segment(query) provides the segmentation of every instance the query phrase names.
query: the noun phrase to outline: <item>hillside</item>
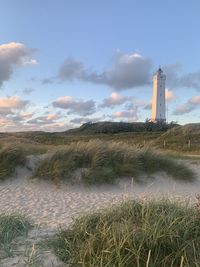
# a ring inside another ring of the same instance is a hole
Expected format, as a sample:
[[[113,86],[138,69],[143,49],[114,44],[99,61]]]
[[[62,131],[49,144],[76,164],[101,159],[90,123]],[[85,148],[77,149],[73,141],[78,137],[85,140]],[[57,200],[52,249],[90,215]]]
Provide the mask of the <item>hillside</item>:
[[[164,132],[178,125],[175,124],[155,124],[151,122],[136,122],[132,123],[118,122],[99,122],[95,123],[87,123],[77,128],[68,130],[64,132],[47,132],[37,131],[27,132],[5,133],[0,133],[0,143],[7,142],[12,143],[39,144],[58,145],[63,144],[67,144],[74,141],[79,141],[83,140],[87,141],[91,139],[97,139],[116,140],[129,141],[138,143],[154,139],[160,136]]]
[[[178,125],[173,123],[167,124],[157,123],[153,123],[149,121],[145,122],[135,122],[131,123],[125,122],[112,122],[106,121],[104,122],[99,122],[93,123],[89,122],[84,124],[78,128],[66,131],[65,133],[69,134],[73,133],[74,134],[94,134],[105,133],[103,134],[112,133],[135,132],[163,132],[167,131],[167,130],[177,126]]]
[[[178,126],[169,130],[161,135],[160,137],[156,139],[155,143],[158,147],[162,148],[165,141],[165,146],[170,149],[177,150],[184,150],[199,151],[200,149],[200,123],[194,123],[192,124],[187,124],[183,126]]]

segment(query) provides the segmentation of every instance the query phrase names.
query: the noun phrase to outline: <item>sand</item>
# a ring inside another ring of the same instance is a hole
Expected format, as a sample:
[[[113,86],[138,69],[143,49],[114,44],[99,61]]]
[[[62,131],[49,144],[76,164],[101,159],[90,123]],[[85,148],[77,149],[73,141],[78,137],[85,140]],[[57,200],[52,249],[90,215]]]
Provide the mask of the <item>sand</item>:
[[[18,168],[14,177],[0,182],[0,213],[17,213],[26,215],[36,226],[36,230],[32,230],[29,234],[29,247],[33,245],[38,240],[55,233],[59,227],[69,227],[75,218],[86,212],[98,210],[121,202],[128,199],[147,198],[156,198],[166,196],[171,198],[186,199],[194,201],[196,197],[200,192],[200,166],[198,161],[188,163],[197,174],[197,181],[190,183],[176,182],[170,177],[163,173],[158,174],[154,177],[154,181],[149,177],[144,177],[150,181],[142,185],[137,184],[132,181],[124,179],[124,181],[112,186],[87,187],[81,186],[72,186],[62,183],[56,185],[48,181],[42,181],[38,179],[30,179],[31,171],[26,168]],[[62,266],[50,252],[46,251],[43,254],[43,259],[45,254],[46,263],[40,266]],[[19,255],[10,259],[6,259],[0,262],[0,266],[27,266],[20,261],[21,265],[17,265],[17,258],[19,261]],[[41,159],[29,156],[29,167],[34,168],[34,164]],[[25,248],[22,245],[22,250]]]
[[[197,174],[197,181],[192,183],[188,182],[177,182],[163,173],[156,174],[154,177],[144,177],[144,180],[149,181],[149,182],[140,185],[129,180],[125,179],[116,185],[92,187],[78,186],[71,186],[64,183],[56,184],[49,181],[44,181],[37,179],[30,179],[31,171],[26,168],[18,168],[14,177],[0,182],[0,213],[19,213],[28,216],[35,224],[40,225],[43,229],[56,230],[59,226],[64,226],[68,227],[73,220],[75,218],[81,214],[90,211],[94,211],[123,201],[128,198],[134,199],[138,198],[159,197],[167,196],[171,198],[183,198],[194,199],[199,192],[200,194],[200,166],[197,161],[190,165]],[[34,157],[29,157],[29,167],[34,168],[33,165],[37,163]]]

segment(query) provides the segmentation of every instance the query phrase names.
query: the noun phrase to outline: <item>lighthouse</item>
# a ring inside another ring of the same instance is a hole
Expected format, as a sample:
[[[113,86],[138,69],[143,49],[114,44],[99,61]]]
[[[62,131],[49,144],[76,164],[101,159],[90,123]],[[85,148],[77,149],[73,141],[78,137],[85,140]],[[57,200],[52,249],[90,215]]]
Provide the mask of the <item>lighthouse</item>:
[[[163,71],[160,66],[158,70],[155,74],[153,78],[153,90],[152,109],[152,121],[155,122],[166,122],[166,112],[165,93],[165,86],[166,76],[163,72]]]

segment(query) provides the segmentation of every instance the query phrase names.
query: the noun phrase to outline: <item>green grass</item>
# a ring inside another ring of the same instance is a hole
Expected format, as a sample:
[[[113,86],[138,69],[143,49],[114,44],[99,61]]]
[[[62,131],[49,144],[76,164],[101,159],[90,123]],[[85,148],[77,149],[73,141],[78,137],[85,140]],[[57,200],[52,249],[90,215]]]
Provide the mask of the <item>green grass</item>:
[[[61,179],[63,178],[74,179],[73,175],[70,175],[76,170],[82,168],[86,168],[87,170],[82,177],[83,182],[88,183],[96,183],[105,181],[109,182],[113,181],[115,176],[132,175],[140,168],[139,165],[140,164],[137,158],[137,149],[133,146],[131,147],[125,144],[112,142],[104,142],[97,140],[93,141],[87,142],[77,142],[65,147],[65,149],[57,151],[50,159],[45,160],[41,162],[34,174],[34,176],[55,180]],[[130,148],[127,150],[128,146]]]
[[[3,179],[7,177],[12,175],[14,173],[15,169],[18,165],[24,165],[26,161],[25,153],[24,153],[23,149],[17,146],[4,146],[6,147],[2,147],[0,151],[0,179]]]
[[[200,266],[200,215],[197,209],[170,202],[166,200],[158,201],[142,202],[132,201],[119,206],[101,212],[83,216],[75,221],[71,229],[60,231],[55,238],[48,241],[48,245],[53,249],[57,256],[71,267],[119,267],[170,267],[196,267]]]
[[[174,158],[169,156],[152,152],[152,151],[147,150],[140,154],[140,160],[146,173],[151,174],[152,174],[159,171],[163,171],[167,173],[169,175],[181,181],[191,181],[193,180],[195,176],[192,170],[190,169],[177,159]]]
[[[25,217],[18,215],[0,215],[0,258],[4,258],[12,255],[12,247],[14,244],[16,238],[20,236],[23,236],[27,235],[28,231],[31,227],[31,225]]]
[[[61,179],[66,179],[71,182],[76,182],[76,178],[73,173],[78,170],[82,173],[81,177],[81,181],[86,184],[103,183],[113,183],[117,178],[132,177],[138,180],[140,176],[145,173],[150,174],[163,171],[177,179],[187,181],[195,179],[194,173],[186,166],[178,161],[167,156],[161,155],[145,149],[139,149],[135,146],[119,142],[109,142],[97,140],[86,142],[81,142],[73,143],[61,150],[58,150],[52,157],[41,162],[32,176],[57,181]]]

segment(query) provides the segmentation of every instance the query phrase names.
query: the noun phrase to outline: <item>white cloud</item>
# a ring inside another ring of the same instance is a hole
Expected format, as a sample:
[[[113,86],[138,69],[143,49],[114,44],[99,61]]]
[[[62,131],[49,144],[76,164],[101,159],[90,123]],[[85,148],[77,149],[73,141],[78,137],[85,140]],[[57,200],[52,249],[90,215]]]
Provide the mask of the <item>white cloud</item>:
[[[5,81],[9,80],[15,68],[26,65],[33,65],[37,63],[37,61],[36,60],[32,58],[33,50],[28,48],[23,44],[22,43],[10,42],[12,43],[4,44],[0,45],[0,87]]]
[[[138,110],[136,106],[135,107],[133,103],[126,105],[126,109],[122,111],[118,111],[113,113],[111,117],[114,119],[123,119],[124,121],[135,122],[133,121],[138,121]]]
[[[73,127],[73,124],[66,122],[65,118],[58,113],[55,114],[51,113],[43,115],[36,117],[33,116],[36,114],[29,112],[25,112],[17,111],[16,113],[8,114],[0,114],[0,126],[2,131],[7,131],[11,132],[16,131],[33,131],[37,130],[46,131],[63,131]]]
[[[167,102],[171,102],[176,99],[176,97],[173,92],[172,90],[166,88],[165,95],[166,93],[166,98]]]
[[[26,100],[22,100],[20,97],[16,96],[13,96],[9,97],[0,97],[0,108],[6,108],[21,109],[25,107],[25,106],[30,102]]]
[[[123,96],[122,97],[119,93],[115,92],[112,92],[110,96],[110,97],[104,99],[102,103],[101,105],[100,103],[100,107],[107,107],[111,108],[115,106],[120,105],[124,103],[129,100],[130,100],[130,98]]]

